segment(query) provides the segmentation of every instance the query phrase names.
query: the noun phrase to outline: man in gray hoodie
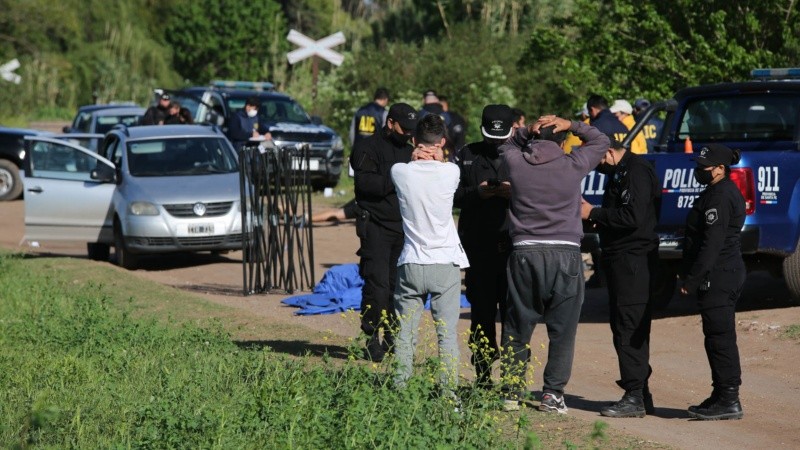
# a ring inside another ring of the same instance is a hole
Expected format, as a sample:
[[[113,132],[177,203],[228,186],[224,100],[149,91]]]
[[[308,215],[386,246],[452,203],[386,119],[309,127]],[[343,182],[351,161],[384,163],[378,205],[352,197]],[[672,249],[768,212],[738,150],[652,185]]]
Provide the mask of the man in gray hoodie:
[[[576,333],[584,294],[584,281],[580,248],[580,241],[583,235],[581,217],[581,180],[598,165],[610,145],[609,137],[590,125],[552,116],[543,116],[528,128],[520,128],[500,149],[503,160],[502,168],[507,174],[512,186],[509,216],[509,232],[514,246],[508,264],[509,295],[502,335],[502,377],[505,393],[504,410],[517,410],[525,388],[526,371],[530,358],[530,341],[536,323],[543,318],[547,328],[549,340],[548,360],[543,373],[543,392],[539,411],[566,413],[567,409],[563,399],[564,389],[571,375]],[[585,144],[567,155],[556,141],[562,140],[566,130],[581,137]]]

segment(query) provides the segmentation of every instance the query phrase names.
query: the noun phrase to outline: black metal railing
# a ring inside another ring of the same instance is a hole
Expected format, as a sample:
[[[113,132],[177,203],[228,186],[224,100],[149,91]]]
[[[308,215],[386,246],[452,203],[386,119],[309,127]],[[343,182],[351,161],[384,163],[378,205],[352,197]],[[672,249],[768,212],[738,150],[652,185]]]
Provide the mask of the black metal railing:
[[[291,294],[297,290],[312,289],[315,278],[314,271],[313,232],[311,224],[311,184],[309,178],[309,144],[300,144],[276,148],[270,141],[243,146],[239,152],[241,201],[242,207],[243,291],[245,295],[281,290]]]

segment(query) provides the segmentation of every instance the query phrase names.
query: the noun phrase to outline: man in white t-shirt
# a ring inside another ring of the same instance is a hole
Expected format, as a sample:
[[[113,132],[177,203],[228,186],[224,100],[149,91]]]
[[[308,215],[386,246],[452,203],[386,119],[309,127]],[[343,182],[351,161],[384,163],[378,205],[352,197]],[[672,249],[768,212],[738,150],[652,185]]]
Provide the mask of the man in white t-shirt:
[[[453,198],[459,183],[460,170],[454,163],[443,162],[446,127],[441,117],[431,113],[419,120],[413,140],[415,148],[410,164],[397,163],[391,167],[391,177],[398,196],[405,236],[403,248],[398,261],[398,279],[394,295],[394,302],[399,328],[395,344],[397,366],[394,379],[397,386],[404,386],[411,375],[417,330],[427,296],[431,295],[431,311],[436,324],[440,360],[442,365],[439,381],[443,391],[452,393],[458,382],[459,349],[457,339],[457,327],[460,311],[461,269],[470,266],[462,248],[452,216]]]

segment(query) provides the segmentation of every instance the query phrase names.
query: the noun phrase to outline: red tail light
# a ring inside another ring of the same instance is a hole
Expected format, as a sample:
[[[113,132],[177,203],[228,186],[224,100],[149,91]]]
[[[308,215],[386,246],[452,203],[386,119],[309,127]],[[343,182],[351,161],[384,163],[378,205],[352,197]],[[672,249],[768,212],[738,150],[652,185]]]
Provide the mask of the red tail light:
[[[730,178],[735,183],[742,194],[745,200],[746,214],[749,215],[755,212],[756,199],[755,198],[755,185],[753,173],[750,168],[731,168]]]

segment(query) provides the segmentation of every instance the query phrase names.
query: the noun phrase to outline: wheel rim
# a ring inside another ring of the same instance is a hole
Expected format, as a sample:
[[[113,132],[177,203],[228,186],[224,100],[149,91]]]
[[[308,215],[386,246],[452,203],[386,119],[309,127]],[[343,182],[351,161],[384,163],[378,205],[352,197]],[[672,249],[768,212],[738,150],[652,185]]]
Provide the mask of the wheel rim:
[[[13,187],[13,176],[9,171],[0,169],[0,196],[10,192]]]

